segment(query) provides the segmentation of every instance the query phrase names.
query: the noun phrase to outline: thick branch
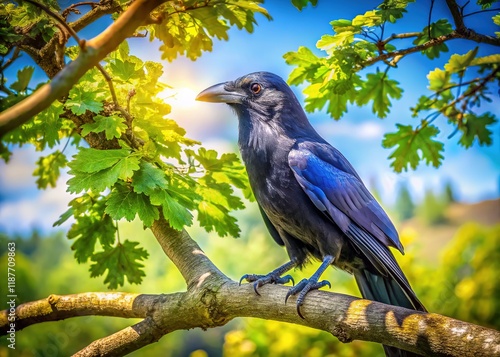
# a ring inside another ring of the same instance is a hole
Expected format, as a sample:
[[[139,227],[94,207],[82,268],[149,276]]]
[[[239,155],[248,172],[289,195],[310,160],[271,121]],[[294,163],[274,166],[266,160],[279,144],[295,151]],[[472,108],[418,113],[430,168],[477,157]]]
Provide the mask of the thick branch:
[[[466,27],[463,20],[462,12],[455,0],[446,0],[447,5],[450,11],[454,21],[456,28],[456,30],[460,32],[464,32],[466,29]]]
[[[15,312],[15,322],[17,331],[34,324],[51,321],[57,321],[72,317],[93,315],[121,317],[128,318],[145,318],[149,307],[155,304],[155,300],[161,298],[161,295],[155,295],[135,294],[116,292],[93,292],[68,295],[51,295],[46,299],[30,302],[17,306]],[[9,327],[9,310],[3,310],[0,315],[0,326],[3,332]]]
[[[207,328],[223,325],[235,317],[253,317],[299,324],[326,331],[331,333],[343,342],[349,342],[355,339],[371,341],[385,344],[426,355],[471,356],[487,355],[492,356],[500,356],[500,332],[435,314],[429,314],[361,299],[350,296],[322,291],[314,291],[309,293],[302,309],[305,319],[301,319],[297,314],[294,302],[284,303],[288,288],[283,286],[264,286],[260,288],[261,296],[256,296],[250,283],[240,286],[235,282],[219,276],[211,275],[187,292],[164,295],[138,295],[126,294],[127,302],[124,307],[127,312],[118,313],[119,295],[114,303],[110,298],[113,294],[105,293],[94,293],[94,297],[106,297],[102,300],[96,299],[96,303],[100,304],[105,301],[106,308],[93,312],[98,315],[130,317],[146,317],[143,321],[105,338],[95,341],[77,354],[81,356],[94,355],[121,355],[131,352],[156,341],[164,335],[176,330],[198,327]],[[53,321],[50,315],[43,313],[36,309],[32,309],[31,322]],[[65,300],[76,302],[75,295],[57,297],[59,302]],[[45,304],[47,300],[20,305],[17,309],[21,312],[28,304]],[[76,312],[72,316],[80,316],[84,310],[72,304]],[[8,327],[2,322],[2,332]],[[135,313],[130,312],[137,308]]]
[[[171,228],[164,219],[154,223],[152,230],[164,251],[178,267],[188,284],[188,292],[163,295],[140,295],[116,293],[93,293],[64,296],[52,296],[48,299],[21,305],[16,308],[16,330],[40,322],[64,319],[69,317],[93,314],[97,315],[145,318],[142,322],[94,342],[76,355],[123,355],[158,340],[162,336],[175,330],[199,327],[204,329],[223,325],[235,317],[254,317],[298,324],[330,332],[344,343],[356,339],[376,342],[427,355],[472,356],[479,355],[500,356],[500,332],[432,313],[424,313],[343,295],[320,291],[313,291],[308,294],[302,309],[305,319],[301,319],[297,314],[294,302],[284,303],[288,287],[267,285],[260,288],[260,296],[255,295],[252,284],[239,285],[220,272],[185,231],[177,231]],[[4,311],[0,317],[0,328],[4,333],[9,329],[8,311]]]
[[[1,113],[0,114],[0,137],[10,130],[23,124],[32,117],[48,107],[51,103],[67,94],[74,85],[84,74],[118,46],[123,41],[134,33],[137,28],[145,23],[148,18],[151,11],[166,0],[137,0],[111,25],[104,31],[93,39],[86,42],[86,51],[80,53],[79,57],[63,69],[55,76],[51,82],[43,86],[29,97]]]
[[[151,229],[165,253],[169,257],[179,270],[186,282],[188,289],[193,286],[199,286],[205,279],[211,275],[219,276],[223,279],[229,280],[210,260],[201,249],[197,243],[193,240],[185,230],[181,231],[177,231],[171,227],[166,220],[162,219],[154,222]]]

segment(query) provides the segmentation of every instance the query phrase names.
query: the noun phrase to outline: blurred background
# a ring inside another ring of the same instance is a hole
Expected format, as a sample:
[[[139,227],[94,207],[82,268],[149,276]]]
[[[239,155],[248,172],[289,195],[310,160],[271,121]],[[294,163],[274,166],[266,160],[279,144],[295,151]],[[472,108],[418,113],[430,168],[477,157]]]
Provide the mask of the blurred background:
[[[416,293],[430,311],[500,330],[500,215],[499,184],[500,164],[499,123],[495,125],[494,144],[488,148],[475,145],[466,151],[457,144],[458,138],[447,139],[450,132],[443,131],[438,138],[445,143],[445,161],[439,169],[421,166],[417,170],[395,174],[390,167],[389,152],[381,147],[383,133],[395,130],[395,123],[411,123],[409,108],[426,89],[428,71],[446,64],[447,57],[429,62],[417,54],[401,63],[390,75],[404,85],[404,98],[394,103],[390,114],[385,120],[375,119],[370,108],[349,107],[349,113],[337,123],[321,111],[310,115],[311,122],[326,139],[344,153],[393,219],[400,233],[407,255],[397,257]],[[215,42],[213,52],[204,54],[196,63],[182,57],[171,63],[161,60],[157,42],[145,44],[146,39],[131,39],[131,51],[142,58],[161,62],[165,68],[164,81],[173,88],[165,93],[165,100],[173,105],[170,117],[186,128],[188,137],[202,141],[205,147],[227,152],[237,152],[237,120],[227,106],[193,102],[195,95],[204,88],[255,71],[264,70],[276,73],[286,79],[292,68],[286,65],[282,55],[303,45],[313,49],[321,35],[333,32],[329,23],[333,19],[351,18],[378,5],[379,1],[352,2],[349,8],[320,0],[318,6],[298,11],[288,1],[264,3],[274,20],[270,22],[261,17],[253,35],[231,29],[229,42]],[[65,210],[72,197],[66,191],[67,174],[61,177],[56,188],[39,192],[32,173],[39,155],[33,148],[25,146],[17,149],[8,165],[0,161],[0,267],[7,267],[7,242],[16,242],[16,287],[20,301],[29,301],[46,297],[51,294],[68,294],[89,291],[106,291],[101,279],[89,279],[88,265],[76,263],[65,233],[72,221],[56,229],[51,226]],[[329,334],[299,326],[255,319],[236,319],[223,327],[207,330],[176,331],[131,356],[194,356],[383,356],[382,348],[376,344],[359,341],[343,344]],[[255,203],[246,202],[246,209],[237,213],[242,234],[240,239],[222,238],[194,226],[187,230],[220,269],[235,281],[246,273],[266,273],[288,260],[286,252],[274,243],[266,231]],[[29,327],[17,334],[15,356],[68,356],[93,341],[132,324],[137,321],[104,317],[83,317]],[[140,286],[127,284],[120,290],[138,293],[166,293],[185,290],[185,285],[178,271],[159,249],[150,231],[143,230],[140,221],[119,224],[121,237],[141,242],[150,254],[145,267],[146,277]],[[354,279],[346,273],[329,269],[324,277],[332,282],[332,291],[359,296]],[[397,31],[411,31],[413,25],[428,15],[430,1],[420,1],[408,8],[409,12]],[[89,39],[104,29],[111,20],[103,20],[81,36]],[[312,264],[304,270],[292,272],[296,281],[309,276],[316,270],[318,264]],[[434,18],[449,17],[443,2],[435,2]],[[498,112],[500,102],[498,96],[483,109]],[[457,41],[449,44],[450,53],[465,53]],[[0,357],[10,353],[3,338],[0,345]],[[481,31],[483,24],[478,18],[468,25]],[[494,49],[483,46],[478,55],[494,53]],[[293,87],[300,101],[305,100],[300,88]],[[6,268],[0,270],[0,281],[6,281]],[[43,73],[35,71],[41,82]]]

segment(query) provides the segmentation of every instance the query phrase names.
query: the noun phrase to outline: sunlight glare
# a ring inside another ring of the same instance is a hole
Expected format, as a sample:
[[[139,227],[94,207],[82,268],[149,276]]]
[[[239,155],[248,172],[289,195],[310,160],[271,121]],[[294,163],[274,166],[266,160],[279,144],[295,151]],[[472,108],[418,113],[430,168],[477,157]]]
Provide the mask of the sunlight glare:
[[[192,107],[195,103],[196,92],[189,88],[183,87],[181,88],[167,88],[160,92],[157,96],[164,101],[169,104],[174,108],[178,108],[183,109]]]

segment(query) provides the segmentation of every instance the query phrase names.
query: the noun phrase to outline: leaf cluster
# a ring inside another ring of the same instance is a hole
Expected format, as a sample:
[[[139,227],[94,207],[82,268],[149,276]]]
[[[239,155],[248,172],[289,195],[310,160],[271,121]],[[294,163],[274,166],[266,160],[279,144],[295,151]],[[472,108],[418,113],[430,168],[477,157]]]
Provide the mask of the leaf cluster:
[[[161,64],[143,60],[130,54],[128,43],[124,42],[103,60],[100,66],[87,72],[66,96],[19,127],[2,137],[1,153],[4,160],[8,160],[13,145],[33,144],[39,150],[47,153],[39,159],[34,174],[39,188],[54,187],[67,167],[69,176],[67,191],[75,195],[67,210],[54,225],[60,225],[71,218],[73,222],[68,233],[78,263],[90,262],[91,277],[105,275],[105,282],[109,288],[116,288],[126,283],[140,283],[143,277],[143,262],[149,255],[139,243],[120,238],[119,221],[139,219],[145,227],[151,227],[156,220],[163,216],[174,229],[181,230],[190,225],[197,219],[201,227],[222,236],[239,236],[240,232],[236,219],[230,212],[244,208],[241,196],[234,191],[239,188],[247,198],[251,197],[245,169],[235,154],[221,154],[201,146],[199,142],[186,137],[186,131],[168,116],[172,108],[158,94],[169,86],[160,80],[164,70]],[[212,38],[227,39],[227,32],[232,25],[252,33],[255,23],[255,14],[259,13],[270,18],[258,1],[186,1],[181,3],[168,0],[154,12],[156,23],[146,26],[152,37],[162,40],[163,57],[171,60],[181,54],[195,60],[204,51],[212,49]],[[12,4],[2,5],[1,11],[6,15],[0,23],[0,30],[11,35],[1,39],[0,50],[7,64],[15,63],[19,56],[16,30],[19,26],[36,27],[43,17],[51,30],[43,32],[42,41],[48,42],[59,29],[52,18],[47,17],[39,8],[23,3],[18,6]],[[32,93],[31,85],[34,67],[20,68],[15,79],[4,79],[2,70],[2,110]],[[63,48],[66,59],[74,59],[82,49],[77,46]],[[66,148],[71,145],[77,150],[71,158],[67,157]],[[46,4],[55,14],[60,10],[55,2]]]
[[[446,41],[458,35],[449,21],[443,18],[428,24],[419,31],[393,34],[384,38],[385,29],[403,19],[412,0],[386,0],[375,9],[349,19],[341,19],[330,22],[334,33],[322,36],[315,46],[325,55],[320,56],[307,47],[301,47],[295,52],[286,53],[284,57],[287,63],[295,67],[289,76],[288,82],[293,85],[307,84],[304,90],[307,111],[324,110],[335,119],[341,118],[347,111],[350,104],[361,106],[370,105],[374,114],[380,118],[385,118],[390,112],[392,101],[402,98],[403,90],[399,82],[390,78],[391,69],[397,67],[400,60],[410,54],[419,52],[429,60],[434,60],[449,51]],[[500,57],[496,55],[478,57],[478,47],[462,55],[452,54],[443,69],[436,68],[428,74],[430,95],[422,95],[415,106],[411,109],[413,117],[422,117],[417,125],[397,124],[397,131],[386,134],[382,145],[393,150],[389,157],[392,161],[391,165],[397,173],[410,168],[414,169],[423,161],[436,167],[442,163],[444,144],[437,139],[440,130],[433,122],[441,115],[455,128],[452,135],[461,132],[459,142],[465,149],[477,142],[481,145],[491,145],[493,135],[490,128],[497,120],[496,115],[488,112],[478,113],[478,107],[485,101],[490,102],[492,87],[498,86]],[[386,65],[383,72],[377,67],[369,71],[377,62]],[[491,2],[479,2],[483,9],[491,7]],[[496,14],[492,21],[500,23]],[[405,47],[411,39],[413,47]]]
[[[201,56],[203,51],[211,51],[213,46],[213,39],[228,40],[228,31],[232,25],[240,29],[244,29],[251,34],[256,23],[255,14],[259,13],[268,19],[272,19],[267,11],[259,5],[264,1],[231,0],[222,2],[214,1],[202,1],[190,0],[179,3],[172,1],[164,3],[153,15],[158,19],[158,23],[149,27],[150,37],[159,39],[162,43],[160,47],[162,58],[171,61],[180,55],[185,56],[193,60]]]

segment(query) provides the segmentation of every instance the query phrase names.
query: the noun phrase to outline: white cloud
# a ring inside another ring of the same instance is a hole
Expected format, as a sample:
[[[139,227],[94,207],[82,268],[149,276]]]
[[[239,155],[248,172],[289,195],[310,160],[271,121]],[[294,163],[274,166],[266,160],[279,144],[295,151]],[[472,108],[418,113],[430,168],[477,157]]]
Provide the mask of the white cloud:
[[[29,185],[35,185],[35,178],[33,177],[34,165],[36,161],[35,150],[30,145],[16,150],[7,165],[3,160],[0,160],[0,179],[1,191],[7,192],[10,191],[17,191]]]
[[[68,203],[73,197],[68,193],[64,191],[66,187],[63,182],[59,182],[57,188],[44,190],[30,197],[25,197],[18,200],[3,202],[0,207],[0,229],[8,234],[29,232],[34,228],[38,228],[45,232],[51,230],[53,224],[59,217],[63,213],[68,209]],[[70,227],[68,221],[63,228]]]
[[[384,129],[381,124],[373,121],[368,121],[358,124],[350,122],[346,120],[342,120],[337,122],[330,121],[324,122],[318,125],[315,125],[317,131],[324,137],[348,137],[367,140],[368,139],[381,139],[384,133]]]

